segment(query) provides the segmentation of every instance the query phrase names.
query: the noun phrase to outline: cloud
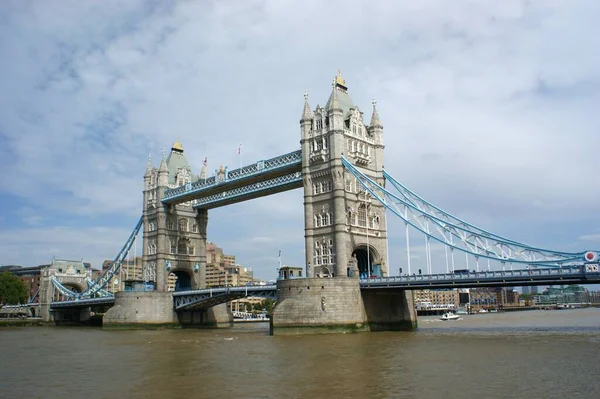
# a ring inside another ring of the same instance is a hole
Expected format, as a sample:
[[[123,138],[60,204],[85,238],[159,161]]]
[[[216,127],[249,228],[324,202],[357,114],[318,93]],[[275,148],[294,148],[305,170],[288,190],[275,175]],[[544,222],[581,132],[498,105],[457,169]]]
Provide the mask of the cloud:
[[[223,165],[238,167],[237,146],[242,141],[244,164],[299,149],[299,120],[305,88],[312,108],[327,101],[332,75],[341,67],[354,100],[368,118],[371,98],[376,97],[385,129],[386,169],[409,187],[437,205],[465,219],[518,240],[567,248],[577,245],[580,236],[596,233],[600,187],[596,183],[600,90],[600,55],[595,51],[599,28],[592,17],[600,12],[600,6],[594,0],[537,2],[511,0],[484,5],[474,0],[455,1],[450,8],[432,0],[416,2],[297,2],[281,1],[180,2],[106,1],[99,4],[64,0],[57,3],[11,3],[4,6],[0,26],[0,58],[0,89],[0,203],[6,210],[1,233],[11,235],[11,247],[20,258],[8,260],[26,264],[45,263],[53,250],[69,254],[71,247],[50,242],[40,233],[62,225],[81,232],[76,241],[91,252],[74,255],[99,259],[114,257],[123,242],[110,241],[101,249],[92,245],[94,229],[116,229],[124,241],[141,209],[142,178],[149,152],[156,161],[178,136],[196,174],[206,156],[211,170]],[[264,278],[274,273],[272,266],[264,266],[284,246],[287,263],[304,264],[302,194],[300,190],[212,211],[208,237]],[[22,220],[17,210],[23,207],[35,210],[36,219]],[[402,246],[402,226],[390,222],[390,232]],[[38,221],[48,230],[25,224]]]

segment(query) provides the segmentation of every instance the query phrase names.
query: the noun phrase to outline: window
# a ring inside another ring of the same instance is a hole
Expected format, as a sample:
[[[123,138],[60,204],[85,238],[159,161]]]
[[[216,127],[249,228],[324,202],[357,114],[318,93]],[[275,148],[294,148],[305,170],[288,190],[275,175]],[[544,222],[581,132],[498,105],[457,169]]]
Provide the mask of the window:
[[[361,204],[358,209],[357,216],[358,226],[362,227],[366,227],[367,220],[367,216],[366,207],[364,204]]]
[[[151,240],[148,246],[148,254],[150,255],[154,255],[157,253],[156,242]]]
[[[171,254],[175,254],[176,252],[176,248],[177,250],[175,243],[172,241],[170,241],[170,252]]]
[[[321,121],[320,119],[316,121],[316,129],[322,129],[322,119]]]
[[[197,225],[198,224],[194,223],[192,225],[192,232],[196,233],[197,231]]]
[[[188,252],[187,240],[183,239],[181,239],[178,244],[177,253],[186,255]]]
[[[182,232],[187,232],[188,230],[188,223],[187,219],[183,219],[183,218],[179,220],[179,231]]]
[[[175,226],[174,223],[172,219],[168,219],[167,222],[167,229],[170,230],[175,230]]]

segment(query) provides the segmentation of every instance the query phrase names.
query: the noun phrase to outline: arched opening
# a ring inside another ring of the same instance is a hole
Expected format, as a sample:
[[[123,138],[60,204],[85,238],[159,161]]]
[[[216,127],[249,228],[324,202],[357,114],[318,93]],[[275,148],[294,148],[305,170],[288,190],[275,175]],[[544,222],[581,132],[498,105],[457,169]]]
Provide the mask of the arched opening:
[[[377,256],[376,250],[371,246],[367,249],[367,245],[361,245],[354,250],[351,257],[356,258],[356,260],[360,278],[381,277],[381,268],[379,264],[375,264],[375,260]]]
[[[169,274],[169,288],[175,291],[183,291],[192,289],[192,284],[190,275],[186,271],[176,270]]]

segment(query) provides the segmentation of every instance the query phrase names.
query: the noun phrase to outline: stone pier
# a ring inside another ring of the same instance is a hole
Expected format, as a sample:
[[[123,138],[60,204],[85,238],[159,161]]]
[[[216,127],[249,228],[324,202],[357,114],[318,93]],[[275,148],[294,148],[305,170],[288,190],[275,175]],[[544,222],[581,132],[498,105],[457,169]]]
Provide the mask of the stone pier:
[[[171,292],[131,292],[127,291],[115,293],[115,305],[105,313],[102,324],[105,329],[135,329],[192,327],[201,328],[208,328],[231,327],[233,323],[233,317],[226,304],[218,305],[210,309],[178,312],[173,310],[173,296]]]
[[[361,293],[358,280],[349,278],[308,278],[302,279],[278,280],[277,285],[278,301],[271,318],[270,335],[330,333],[393,330],[408,330],[416,328],[416,316],[412,302],[412,296],[409,292],[401,291],[392,293],[378,292]]]

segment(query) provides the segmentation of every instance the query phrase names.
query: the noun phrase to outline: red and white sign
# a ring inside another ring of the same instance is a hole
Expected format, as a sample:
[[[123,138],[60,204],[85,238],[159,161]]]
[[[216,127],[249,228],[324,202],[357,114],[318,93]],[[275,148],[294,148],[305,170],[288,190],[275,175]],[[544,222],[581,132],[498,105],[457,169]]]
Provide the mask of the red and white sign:
[[[598,255],[597,253],[592,251],[589,251],[585,253],[584,256],[585,261],[590,262],[594,262],[598,259]]]

